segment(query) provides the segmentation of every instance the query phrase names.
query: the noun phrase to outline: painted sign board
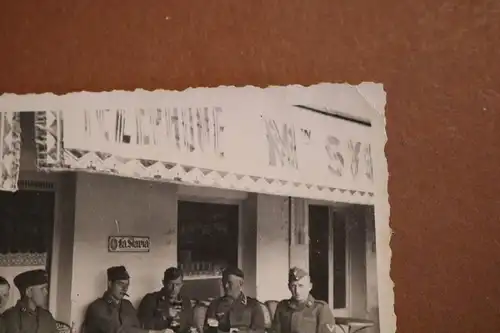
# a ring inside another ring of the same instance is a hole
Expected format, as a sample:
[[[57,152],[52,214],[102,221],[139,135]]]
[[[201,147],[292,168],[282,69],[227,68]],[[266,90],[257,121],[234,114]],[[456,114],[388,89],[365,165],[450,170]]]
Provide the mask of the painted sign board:
[[[150,238],[142,236],[108,236],[108,252],[150,252]]]
[[[374,177],[370,119],[362,121],[354,117],[349,118],[352,110],[370,109],[360,96],[342,85],[330,85],[319,94],[314,88],[294,87],[281,87],[276,90],[262,89],[217,88],[174,92],[117,92],[74,95],[72,104],[60,102],[63,107],[37,113],[37,130],[40,169],[82,170],[108,173],[143,179],[154,179],[291,196],[328,199],[332,192],[352,191],[351,194],[370,198],[374,193]]]

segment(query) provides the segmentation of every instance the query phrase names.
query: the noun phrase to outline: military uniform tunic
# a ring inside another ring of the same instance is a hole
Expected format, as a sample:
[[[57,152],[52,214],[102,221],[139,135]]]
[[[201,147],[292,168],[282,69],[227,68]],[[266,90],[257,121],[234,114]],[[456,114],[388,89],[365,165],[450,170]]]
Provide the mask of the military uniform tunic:
[[[212,301],[207,310],[205,327],[208,328],[208,319],[216,319],[218,322],[219,331],[229,332],[230,328],[237,328],[241,331],[248,332],[263,333],[265,330],[265,321],[264,314],[257,300],[246,296],[242,293],[237,299],[233,300],[229,297],[225,296]],[[209,330],[205,332],[211,332],[210,328]]]
[[[159,292],[148,293],[142,300],[138,309],[138,316],[142,327],[146,329],[155,330],[161,330],[169,328],[177,332],[189,332],[189,330],[193,325],[193,311],[191,301],[185,297],[180,297],[172,303],[166,296],[164,291],[157,291]],[[173,307],[178,309],[178,315],[174,317],[169,317],[169,309]]]
[[[278,304],[276,310],[271,331],[274,333],[333,333],[335,330],[335,321],[332,310],[331,310],[326,302],[314,299],[312,296],[309,296],[307,301],[303,304],[299,304],[291,299],[282,301]]]
[[[0,333],[58,333],[55,319],[50,312],[42,308],[38,308],[34,311],[30,309],[24,301],[18,301],[18,303],[13,307],[5,311],[0,317]]]
[[[87,309],[84,324],[84,333],[145,333],[147,330],[142,329],[138,320],[136,311],[130,301],[124,299],[118,302],[113,299],[106,293],[102,297],[91,303]]]

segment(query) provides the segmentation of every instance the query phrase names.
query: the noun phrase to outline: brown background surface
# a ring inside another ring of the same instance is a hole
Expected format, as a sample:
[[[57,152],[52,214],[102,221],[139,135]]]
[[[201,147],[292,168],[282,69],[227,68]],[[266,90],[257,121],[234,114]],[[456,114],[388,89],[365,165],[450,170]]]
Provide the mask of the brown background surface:
[[[388,96],[387,117],[389,142],[387,148],[390,177],[391,225],[394,230],[392,274],[395,284],[398,333],[425,332],[500,332],[500,203],[499,198],[500,130],[500,0],[459,0],[444,2],[440,0],[306,0],[258,0],[246,1],[212,0],[99,1],[13,0],[0,2],[0,92],[28,93],[113,90],[111,89],[160,88],[181,90],[191,86],[312,84],[320,82],[346,82],[354,84],[369,80],[384,83]]]

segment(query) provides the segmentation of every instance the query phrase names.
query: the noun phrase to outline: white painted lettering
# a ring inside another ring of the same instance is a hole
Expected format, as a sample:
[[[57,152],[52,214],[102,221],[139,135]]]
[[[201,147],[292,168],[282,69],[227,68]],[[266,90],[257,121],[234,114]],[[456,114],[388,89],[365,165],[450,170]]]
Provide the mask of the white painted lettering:
[[[298,162],[296,148],[296,142],[294,127],[283,122],[281,132],[275,120],[271,119],[264,119],[266,130],[266,135],[268,144],[269,156],[269,166],[277,166],[279,161],[280,166],[288,166],[297,169],[298,167]]]
[[[340,140],[333,136],[328,136],[326,140],[327,141],[325,147],[328,156],[331,162],[328,166],[329,171],[335,175],[341,177],[343,174],[343,169],[345,164],[344,162],[344,158],[342,154],[339,149],[340,144]]]
[[[84,135],[89,139],[104,142],[111,142],[119,144],[128,144],[165,147],[165,149],[176,149],[180,151],[189,152],[197,151],[211,153],[223,156],[223,152],[220,149],[220,139],[225,127],[220,124],[219,116],[222,109],[217,107],[211,108],[205,107],[203,108],[176,108],[136,109],[132,111],[120,109],[114,110],[103,109],[84,112]]]
[[[173,111],[171,118],[174,130],[175,143],[178,149],[180,150],[181,147],[180,142],[180,125],[179,112],[178,108],[174,108]]]
[[[366,165],[366,169],[365,174],[368,179],[372,181],[374,180],[373,168],[373,164],[371,152],[371,145],[369,144],[365,147],[364,152],[364,157]]]
[[[351,140],[349,140],[348,145],[349,150],[351,153],[351,158],[350,169],[351,173],[354,178],[358,175],[359,167],[359,156],[361,148],[361,142],[355,142]]]
[[[110,129],[108,125],[115,122],[115,114],[108,109],[101,109],[97,110],[89,111],[84,109],[84,135],[88,138],[94,138],[98,140],[108,142],[114,139],[112,136]]]

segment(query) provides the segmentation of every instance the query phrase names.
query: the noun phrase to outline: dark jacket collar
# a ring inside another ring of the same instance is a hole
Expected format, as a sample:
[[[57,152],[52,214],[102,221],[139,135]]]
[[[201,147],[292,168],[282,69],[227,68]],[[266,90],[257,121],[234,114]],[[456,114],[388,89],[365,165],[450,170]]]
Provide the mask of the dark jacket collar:
[[[247,297],[242,291],[239,296],[233,301],[238,302],[239,302],[244,305],[246,305],[248,301]],[[233,297],[229,296],[225,296],[222,298],[226,299],[230,299]]]
[[[27,298],[23,298],[19,300],[18,300],[15,307],[19,309],[19,311],[24,312],[31,314],[36,314],[38,309],[37,307],[35,310],[34,310],[29,307],[29,301]]]
[[[121,301],[116,299],[113,297],[111,295],[109,291],[105,291],[102,297],[102,298],[107,304],[114,305],[119,305]]]
[[[167,292],[164,287],[159,292],[158,290],[158,295],[161,301],[170,301],[170,297],[169,297]],[[172,301],[177,302],[182,302],[183,300],[183,298],[180,292],[175,299]]]

